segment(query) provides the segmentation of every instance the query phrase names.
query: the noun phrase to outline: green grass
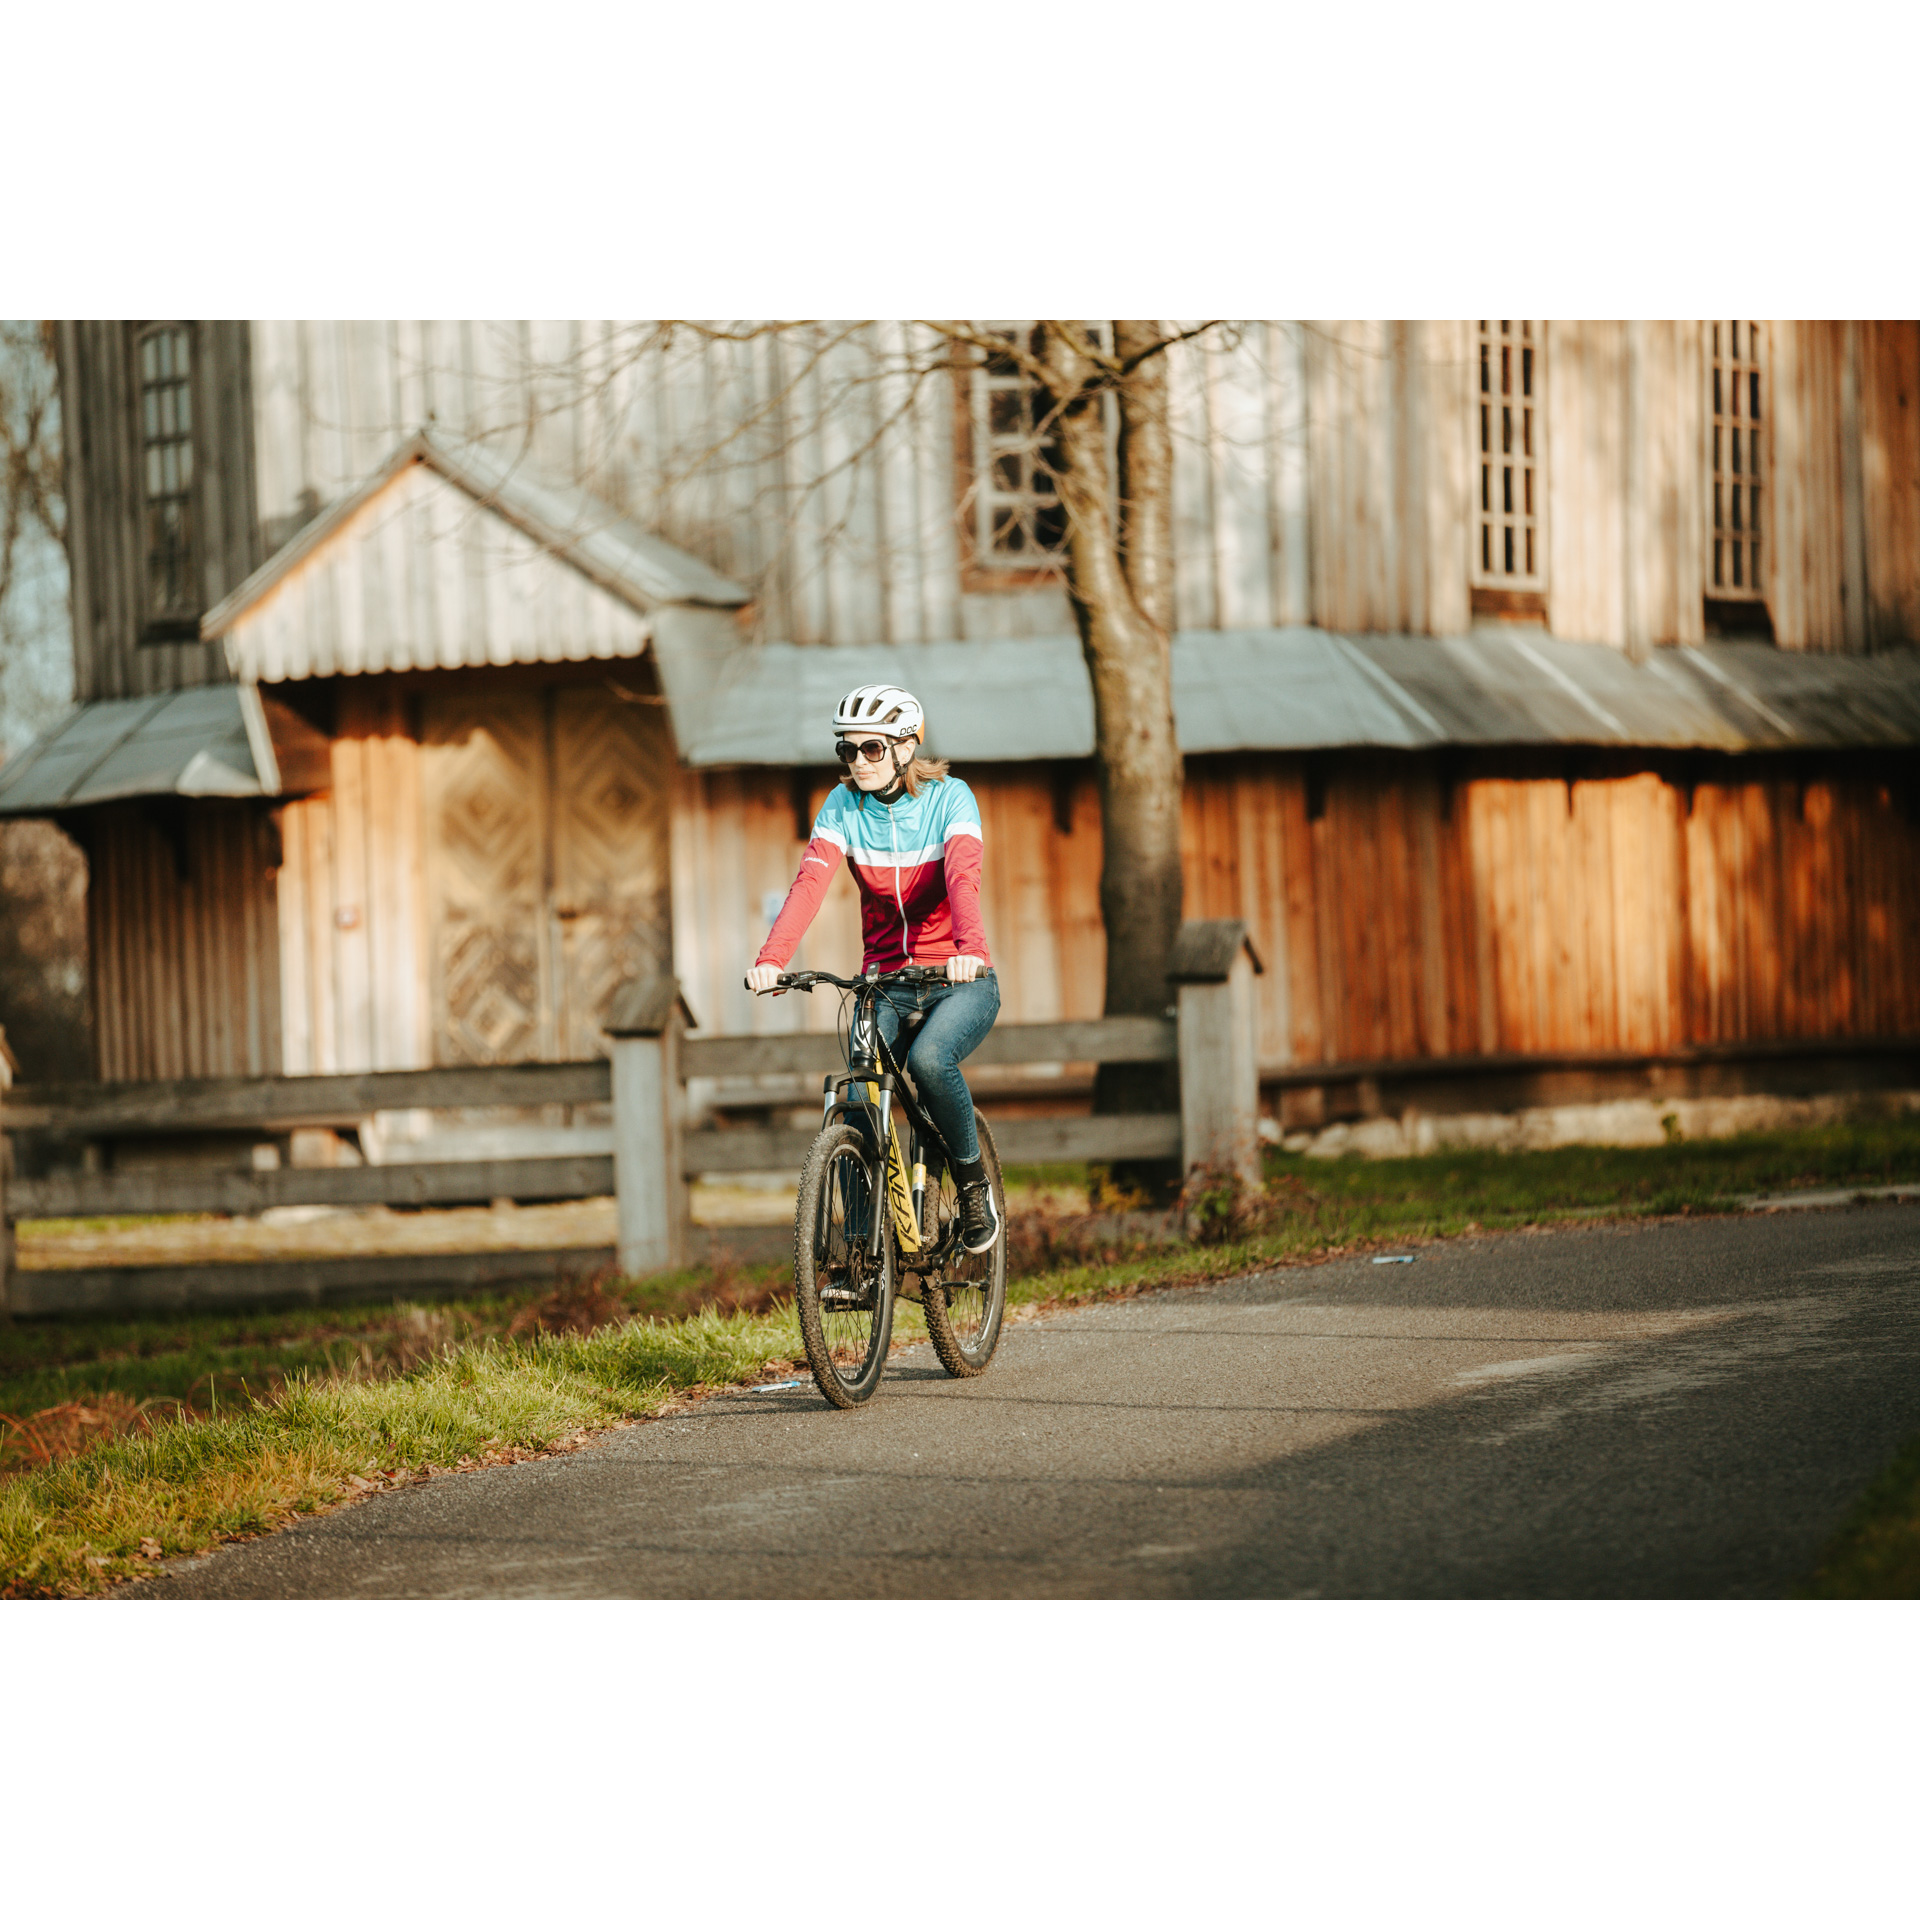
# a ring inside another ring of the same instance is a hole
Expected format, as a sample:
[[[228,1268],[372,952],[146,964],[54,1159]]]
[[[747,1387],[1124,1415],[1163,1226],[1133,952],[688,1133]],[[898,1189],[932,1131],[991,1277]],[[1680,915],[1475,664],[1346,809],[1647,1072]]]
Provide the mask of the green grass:
[[[801,1361],[792,1307],[773,1298],[784,1272],[768,1268],[463,1299],[457,1303],[17,1325],[0,1331],[0,1413],[20,1419],[53,1407],[114,1399],[123,1412],[145,1404],[151,1424],[0,1481],[0,1589],[13,1594],[95,1592],[158,1555],[197,1551],[331,1506],[385,1480],[533,1453],[665,1408],[680,1394],[744,1382]],[[1273,1154],[1265,1201],[1222,1219],[1214,1243],[1143,1247],[1098,1242],[1086,1220],[1015,1217],[1012,1310],[1212,1279],[1383,1242],[1417,1241],[1572,1219],[1729,1210],[1745,1192],[1920,1179],[1920,1115],[1814,1131],[1642,1149],[1567,1148],[1535,1154],[1460,1153],[1397,1161],[1313,1161]],[[1858,1535],[1874,1565],[1920,1565],[1919,1461]],[[1025,1184],[1058,1187],[1086,1177],[1085,1168],[1022,1169]],[[896,1333],[909,1342],[925,1334],[919,1310],[903,1302]]]

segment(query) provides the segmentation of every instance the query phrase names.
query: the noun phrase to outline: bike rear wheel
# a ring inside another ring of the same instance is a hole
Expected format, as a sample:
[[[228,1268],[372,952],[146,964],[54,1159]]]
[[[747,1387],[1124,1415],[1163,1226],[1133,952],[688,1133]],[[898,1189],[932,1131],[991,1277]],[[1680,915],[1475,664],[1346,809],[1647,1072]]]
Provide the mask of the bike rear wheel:
[[[880,1381],[890,1345],[895,1285],[890,1228],[883,1223],[879,1256],[869,1254],[868,1228],[881,1195],[870,1148],[862,1134],[845,1124],[823,1130],[810,1150],[800,1182],[795,1221],[794,1294],[804,1346],[817,1385],[832,1405],[850,1409],[869,1399]]]
[[[960,1251],[956,1238],[953,1254],[922,1280],[923,1305],[931,1342],[946,1371],[953,1377],[974,1377],[985,1370],[993,1356],[1004,1320],[1008,1237],[1006,1203],[1000,1165],[988,1125],[976,1108],[975,1118],[981,1156],[1001,1222],[1001,1231],[992,1249],[977,1256]],[[938,1187],[928,1186],[925,1236],[934,1246],[955,1229],[958,1199],[950,1168],[943,1166]]]

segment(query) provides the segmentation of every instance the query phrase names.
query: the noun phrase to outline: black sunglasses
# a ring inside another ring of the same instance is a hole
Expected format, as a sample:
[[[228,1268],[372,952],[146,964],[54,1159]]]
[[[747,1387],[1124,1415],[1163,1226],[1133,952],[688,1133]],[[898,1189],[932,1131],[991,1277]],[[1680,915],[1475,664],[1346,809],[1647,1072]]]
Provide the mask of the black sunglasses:
[[[869,740],[857,743],[842,739],[835,746],[836,755],[842,763],[850,766],[857,755],[872,761],[879,761],[888,751],[892,743],[885,740]]]

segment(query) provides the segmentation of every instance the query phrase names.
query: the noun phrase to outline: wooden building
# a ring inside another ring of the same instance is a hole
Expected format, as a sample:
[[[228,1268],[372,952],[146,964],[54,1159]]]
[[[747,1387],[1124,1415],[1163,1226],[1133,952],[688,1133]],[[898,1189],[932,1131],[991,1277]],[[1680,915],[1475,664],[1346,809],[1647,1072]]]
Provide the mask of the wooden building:
[[[1056,562],[1058,531],[1029,403],[1009,365],[937,357],[907,324],[752,332],[601,323],[62,323],[78,712],[0,773],[0,811],[57,817],[87,849],[98,1072],[111,1079],[580,1057],[621,979],[673,966],[705,1031],[770,1030],[832,1018],[825,1002],[752,1003],[739,987],[829,776],[825,716],[843,686],[884,674],[923,693],[933,738],[979,791],[988,832],[987,916],[1010,1020],[1097,1013],[1103,956],[1089,695]],[[1176,714],[1187,759],[1187,912],[1245,917],[1263,954],[1261,1068],[1305,1118],[1368,1064],[1776,1055],[1783,1046],[1920,1041],[1920,323],[1486,321],[1238,324],[1175,352]],[[857,917],[844,887],[807,941],[812,964],[850,965]]]

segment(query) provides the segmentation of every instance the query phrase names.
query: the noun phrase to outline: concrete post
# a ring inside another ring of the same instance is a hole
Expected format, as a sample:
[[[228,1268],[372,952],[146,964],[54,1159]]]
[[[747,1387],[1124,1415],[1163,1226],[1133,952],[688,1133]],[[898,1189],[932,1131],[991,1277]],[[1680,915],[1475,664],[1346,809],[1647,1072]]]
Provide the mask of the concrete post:
[[[612,1040],[611,1067],[614,1121],[619,1264],[623,1275],[634,1276],[685,1266],[688,1254],[689,1199],[683,1172],[679,1036],[694,1023],[675,979],[660,978],[633,982],[616,995],[604,1028]]]
[[[15,1260],[15,1232],[8,1201],[8,1185],[12,1167],[12,1144],[9,1136],[0,1129],[0,1324],[10,1324]],[[12,1083],[15,1063],[5,1039],[4,1029],[0,1029],[0,1105],[4,1104],[5,1096]]]
[[[1183,1172],[1212,1165],[1230,1172],[1245,1189],[1256,1189],[1261,1181],[1258,1099],[1257,1028],[1254,976],[1264,970],[1243,921],[1226,919],[1183,923],[1176,938],[1169,981],[1177,990]]]

